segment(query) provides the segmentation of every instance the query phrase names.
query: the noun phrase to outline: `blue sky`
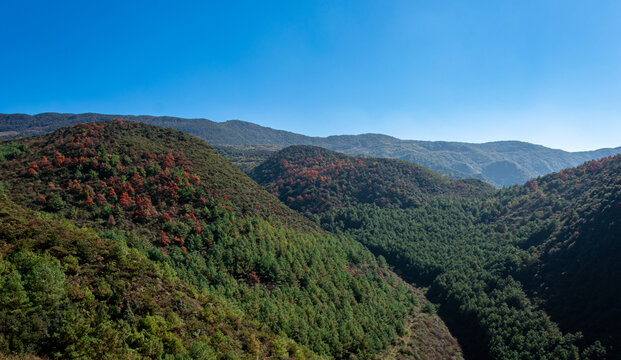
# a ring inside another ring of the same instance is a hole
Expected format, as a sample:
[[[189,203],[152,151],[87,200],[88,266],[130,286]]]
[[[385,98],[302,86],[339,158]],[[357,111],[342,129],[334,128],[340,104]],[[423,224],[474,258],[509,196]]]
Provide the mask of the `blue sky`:
[[[510,139],[527,141],[570,151],[621,146],[621,1],[363,1],[100,1],[17,1],[0,2],[0,113],[87,112],[203,117],[216,121],[240,119],[276,128],[317,136],[374,132],[409,139],[481,142]]]

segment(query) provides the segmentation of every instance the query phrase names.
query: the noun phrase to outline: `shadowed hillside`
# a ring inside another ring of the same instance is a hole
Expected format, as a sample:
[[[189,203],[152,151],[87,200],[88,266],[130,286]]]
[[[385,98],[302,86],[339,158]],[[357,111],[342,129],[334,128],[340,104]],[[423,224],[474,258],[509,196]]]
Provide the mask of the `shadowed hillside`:
[[[288,195],[294,191],[303,194],[302,198],[314,199],[325,194],[326,188],[330,189],[330,206],[322,206],[323,202],[305,202],[303,210],[330,231],[351,236],[388,261],[408,281],[429,288],[428,297],[439,304],[438,311],[463,345],[467,359],[537,358],[573,359],[617,359],[621,355],[619,339],[620,293],[621,250],[621,156],[609,157],[529,181],[524,185],[461,198],[449,190],[418,199],[415,204],[404,203],[403,198],[381,197],[382,201],[366,201],[352,197],[353,189],[394,181],[394,172],[387,169],[378,172],[370,183],[364,177],[346,176],[353,184],[341,185],[339,175],[323,186],[312,179],[327,175],[311,172],[329,169],[349,157],[307,147],[284,150],[256,168],[257,179],[291,206],[297,206],[299,199]],[[437,175],[409,176],[414,185],[418,182],[421,188],[441,188],[450,182]],[[314,165],[318,154],[333,160],[325,161],[315,170]],[[343,174],[357,174],[343,162]],[[400,163],[387,161],[385,167]]]

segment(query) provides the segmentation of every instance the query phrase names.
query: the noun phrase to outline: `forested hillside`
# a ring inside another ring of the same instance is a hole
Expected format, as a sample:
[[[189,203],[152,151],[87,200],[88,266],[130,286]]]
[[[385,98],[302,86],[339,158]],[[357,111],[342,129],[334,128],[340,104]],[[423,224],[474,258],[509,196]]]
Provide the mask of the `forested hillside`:
[[[506,225],[508,231],[520,231],[520,223],[526,219],[537,226],[528,237],[523,237],[519,246],[529,249],[528,269],[521,278],[527,288],[561,327],[570,331],[581,331],[590,340],[600,339],[605,343],[614,345],[618,356],[621,351],[621,325],[617,319],[621,318],[621,224],[621,155],[588,162],[577,168],[569,169],[530,181],[521,187],[515,187],[501,191],[498,197],[499,210],[503,216],[494,223]]]
[[[401,337],[416,338],[439,327],[428,321],[412,331],[408,326],[410,319],[419,317],[424,301],[374,257],[368,250],[348,236],[335,237],[282,204],[201,141],[178,131],[123,121],[112,121],[64,128],[47,135],[0,143],[0,186],[10,199],[23,206],[48,213],[51,221],[67,221],[93,229],[91,238],[108,246],[125,246],[131,254],[168,271],[188,284],[190,290],[223,299],[236,315],[223,322],[223,330],[207,334],[217,337],[201,339],[205,353],[213,352],[225,359],[228,355],[217,346],[231,342],[231,351],[263,357],[273,353],[275,358],[307,358],[316,355],[331,358],[371,358],[378,356]],[[459,349],[444,329],[444,338],[425,337],[424,341],[437,344],[436,348],[419,346],[417,357],[440,358],[440,353],[457,359],[461,357]],[[178,348],[180,356],[191,357],[192,334],[184,334],[185,328],[162,315],[166,321],[153,330],[164,337],[175,333],[183,348]],[[28,332],[17,335],[3,327],[2,336],[20,338],[23,346],[6,340],[1,351],[56,356],[44,348],[31,347]],[[59,253],[73,253],[68,244],[53,243],[31,250],[65,270],[67,261],[61,256],[56,262],[47,258]],[[257,332],[256,338],[247,338],[244,322],[252,329],[262,323],[266,328]],[[119,349],[134,349],[131,339],[118,335]],[[84,281],[84,291],[99,292],[90,280]],[[224,331],[231,321],[236,322],[240,333]],[[162,338],[163,351],[170,354],[166,338]],[[19,274],[26,270],[11,257]],[[17,234],[11,242],[20,241],[25,235]],[[120,279],[119,289],[130,287]],[[29,308],[30,314],[38,314],[41,310]],[[112,295],[122,290],[113,288]]]
[[[583,162],[620,153],[621,148],[607,149],[579,152],[569,152],[518,141],[505,141],[477,144],[456,142],[403,140],[380,134],[346,135],[324,137],[311,137],[280,130],[273,129],[242,121],[234,120],[219,123],[204,119],[187,119],[171,117],[88,114],[68,114],[45,113],[37,115],[11,114],[0,114],[0,140],[41,134],[72,124],[115,119],[129,120],[178,129],[200,138],[212,145],[218,145],[223,154],[246,171],[257,163],[257,158],[265,159],[264,149],[280,148],[292,145],[314,145],[351,155],[402,159],[421,165],[451,178],[478,178],[496,186],[506,186],[521,184],[531,178],[579,165]],[[268,145],[259,148],[255,145]]]
[[[417,206],[401,206],[403,199],[387,204],[352,199],[347,191],[331,193],[343,206],[326,211],[320,204],[310,204],[304,209],[326,229],[337,233],[350,235],[367,246],[377,255],[382,255],[407,280],[420,286],[428,286],[431,299],[438,303],[440,313],[458,337],[469,359],[524,359],[619,358],[621,331],[619,326],[621,253],[619,248],[621,241],[621,156],[590,162],[576,169],[569,169],[479,198],[463,198],[445,195],[429,198]],[[268,188],[292,206],[296,206],[296,198],[285,196],[291,174],[284,170],[280,176],[256,177]],[[302,177],[312,165],[305,163],[316,156],[309,148],[309,153],[288,164]],[[259,168],[274,168],[273,157]],[[310,192],[322,189],[311,185]],[[368,196],[381,195],[380,191]]]
[[[265,326],[252,321],[207,289],[197,291],[176,276],[168,265],[151,261],[123,241],[107,241],[98,237],[93,230],[77,228],[68,221],[59,221],[20,207],[9,201],[4,194],[0,195],[0,354],[31,355],[62,359],[75,358],[120,359],[159,358],[165,355],[197,359],[232,358],[278,357],[288,353],[313,357],[312,353],[284,336],[277,336]]]
[[[275,194],[290,207],[305,213],[318,213],[363,203],[375,204],[384,207],[394,207],[403,208],[419,206],[434,198],[445,197],[473,198],[490,194],[494,189],[486,183],[475,179],[457,180],[450,180],[418,165],[399,160],[375,158],[356,158],[321,148],[310,146],[291,146],[280,151],[251,172],[251,176],[258,182],[265,185],[267,190]]]

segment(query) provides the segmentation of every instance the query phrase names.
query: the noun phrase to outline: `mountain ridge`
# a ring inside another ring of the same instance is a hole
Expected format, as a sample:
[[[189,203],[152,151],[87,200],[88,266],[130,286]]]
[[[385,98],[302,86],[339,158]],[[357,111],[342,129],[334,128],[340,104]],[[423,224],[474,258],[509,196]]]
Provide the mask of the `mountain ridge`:
[[[43,113],[38,115],[16,114],[0,114],[0,138],[6,139],[41,134],[65,126],[77,123],[116,119],[129,120],[178,129],[200,138],[212,145],[243,147],[254,145],[269,145],[283,147],[294,145],[313,145],[355,156],[363,156],[396,158],[416,163],[452,178],[478,178],[498,187],[524,183],[528,179],[567,168],[577,166],[586,161],[620,153],[621,147],[574,152],[548,148],[544,146],[513,140],[488,142],[479,144],[462,142],[405,140],[382,134],[334,135],[326,137],[313,137],[282,130],[273,129],[242,120],[230,120],[222,123],[200,118],[188,119],[166,116],[132,115],[111,115],[91,113],[76,114]]]

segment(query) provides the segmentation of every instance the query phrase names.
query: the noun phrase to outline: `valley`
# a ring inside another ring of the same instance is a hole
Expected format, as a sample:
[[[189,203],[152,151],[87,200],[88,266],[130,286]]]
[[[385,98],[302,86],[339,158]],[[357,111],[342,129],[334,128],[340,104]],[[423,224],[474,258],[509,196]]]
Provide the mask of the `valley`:
[[[0,351],[6,354],[60,358],[97,354],[103,358],[234,358],[545,359],[618,359],[621,355],[620,300],[621,254],[621,156],[609,156],[499,190],[478,179],[450,179],[409,161],[380,158],[355,157],[314,146],[292,146],[276,151],[274,147],[255,146],[250,153],[230,147],[219,150],[243,165],[250,178],[203,141],[183,132],[130,121],[113,120],[63,127],[52,133],[0,142],[0,185],[2,208],[0,215],[1,269]]]
[[[459,339],[468,358],[484,359],[529,358],[597,358],[608,351],[608,358],[619,357],[619,296],[621,213],[621,156],[609,157],[529,181],[524,185],[493,191],[475,183],[457,183],[451,191],[441,191],[451,180],[410,172],[407,177],[398,171],[403,163],[386,161],[381,171],[373,171],[368,165],[381,163],[381,159],[354,158],[311,147],[285,148],[255,169],[253,177],[288,205],[301,211],[331,232],[352,236],[390,264],[407,280],[419,286],[429,287],[428,298],[440,305],[439,312]],[[367,186],[364,191],[351,191],[360,185]]]
[[[621,360],[621,65],[621,1],[613,1],[201,1],[3,1],[0,10],[0,360]]]
[[[119,329],[108,334],[124,356],[137,358],[169,355],[192,357],[194,347],[202,348],[206,358],[254,357],[297,358],[373,358],[400,337],[420,336],[418,331],[406,333],[405,325],[409,318],[421,312],[421,299],[363,246],[347,236],[336,237],[287,207],[234,167],[203,142],[181,132],[132,122],[112,121],[64,128],[50,134],[2,144],[2,188],[11,206],[2,219],[2,227],[10,230],[14,213],[23,207],[48,214],[43,216],[70,226],[78,226],[103,243],[128,248],[145,262],[156,264],[188,286],[191,292],[219,299],[230,307],[232,313],[252,325],[230,318],[245,336],[218,329],[194,330],[175,318],[161,324],[147,348],[132,339],[145,331],[142,324],[154,307],[165,314],[156,291],[149,303],[134,302],[130,284],[121,278],[92,274],[96,278],[83,283],[96,303],[112,299],[114,305],[101,310]],[[77,299],[60,296],[45,304],[16,303],[3,311],[2,350],[21,354],[64,357],[90,352],[90,343],[69,343],[51,353],[39,346],[54,339],[45,334],[78,330],[51,316],[70,316],[65,307],[80,306]],[[68,283],[71,260],[58,254],[73,254],[72,245],[53,242],[58,235],[34,229],[29,233],[3,237],[8,250],[31,238],[42,238],[42,246],[29,251],[54,263],[58,280],[45,285],[48,290],[62,294]],[[31,300],[26,270],[19,267],[19,253],[8,251],[2,256],[18,268],[7,268],[18,283],[4,283],[2,295],[12,297],[16,287],[26,289],[26,294]],[[33,340],[33,329],[8,327],[15,313],[42,316],[41,340]],[[456,346],[450,334],[441,326],[436,330],[419,329],[427,333],[445,332],[445,339],[425,339],[448,348]],[[100,341],[97,327],[79,329],[82,335]],[[92,266],[90,250],[82,245],[83,258],[77,265]],[[248,338],[254,331],[253,326],[264,326],[265,338]],[[172,328],[177,332],[174,348],[169,348],[166,342]],[[100,291],[96,286],[104,286],[114,278],[119,287]],[[124,317],[129,305],[136,321]],[[152,346],[160,349],[157,356],[149,352]],[[225,327],[230,316],[225,315]]]

